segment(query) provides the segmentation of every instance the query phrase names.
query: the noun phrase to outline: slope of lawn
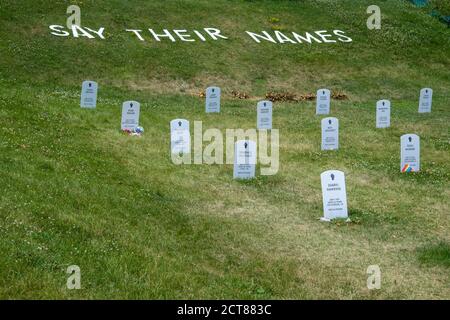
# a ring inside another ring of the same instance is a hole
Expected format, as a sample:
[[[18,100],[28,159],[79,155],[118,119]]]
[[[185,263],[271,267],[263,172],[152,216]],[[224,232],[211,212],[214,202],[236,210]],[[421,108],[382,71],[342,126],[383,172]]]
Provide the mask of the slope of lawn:
[[[70,299],[119,298],[142,299],[220,298],[277,299],[389,299],[450,298],[450,222],[449,211],[450,29],[406,1],[388,0],[380,2],[383,17],[381,30],[366,29],[367,8],[373,1],[240,1],[236,0],[136,1],[1,1],[0,10],[0,298]],[[312,93],[323,86],[345,94],[349,99],[332,101],[331,114],[340,120],[340,149],[335,152],[320,152],[320,117],[315,115],[315,102],[277,102],[274,106],[273,127],[280,130],[280,169],[277,174],[243,182],[232,180],[232,165],[173,165],[169,153],[169,123],[174,117],[203,122],[203,129],[254,128],[256,120],[256,102],[268,92]],[[322,212],[320,173],[331,168],[346,172],[350,222],[321,223]],[[253,42],[244,32],[276,29],[287,33],[341,29],[353,38],[353,43],[298,45]],[[220,28],[230,39],[203,43],[138,41],[123,29],[200,29],[206,27]],[[79,3],[82,11],[82,24],[93,28],[106,27],[108,36],[105,40],[76,39],[50,36],[49,24],[65,25],[67,5]],[[421,173],[400,174],[399,141],[405,132],[421,135]],[[123,135],[120,131],[121,104],[128,99],[141,102],[141,124],[146,130],[141,138]],[[197,94],[210,84],[223,88],[222,113],[205,115],[204,102]],[[98,80],[100,89],[97,110],[79,108],[81,82],[86,79]],[[375,130],[375,102],[383,97],[392,100],[391,129]],[[435,89],[432,114],[417,114],[420,88]],[[366,269],[371,265],[380,265],[383,284],[380,290],[368,290]],[[66,268],[77,264],[81,270],[82,290],[68,290]],[[251,98],[244,100],[233,98],[231,91],[245,92]]]

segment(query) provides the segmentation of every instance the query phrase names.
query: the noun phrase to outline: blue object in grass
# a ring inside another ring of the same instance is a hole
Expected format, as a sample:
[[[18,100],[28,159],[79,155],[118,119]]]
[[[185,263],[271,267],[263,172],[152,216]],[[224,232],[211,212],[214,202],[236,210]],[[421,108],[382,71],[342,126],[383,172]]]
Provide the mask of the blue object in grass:
[[[430,15],[433,17],[438,18],[440,17],[440,14],[437,10],[433,9]]]
[[[144,132],[144,128],[140,126],[139,126],[135,128],[135,133],[143,134],[142,133]]]
[[[410,0],[412,3],[419,7],[423,7],[427,5],[428,4],[428,0]]]
[[[440,19],[450,27],[450,16],[441,16]]]

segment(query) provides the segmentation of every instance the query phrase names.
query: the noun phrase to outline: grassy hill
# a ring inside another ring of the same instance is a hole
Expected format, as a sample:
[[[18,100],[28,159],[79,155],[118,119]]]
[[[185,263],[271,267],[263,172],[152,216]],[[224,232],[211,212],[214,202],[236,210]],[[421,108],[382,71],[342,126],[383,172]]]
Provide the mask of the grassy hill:
[[[159,298],[244,298],[293,299],[343,298],[347,299],[450,298],[449,136],[450,102],[450,29],[406,1],[388,0],[380,2],[383,17],[381,30],[367,30],[367,8],[373,1],[342,0],[286,1],[193,0],[179,1],[1,1],[0,8],[0,298]],[[322,86],[348,95],[348,100],[332,102],[331,115],[340,119],[340,149],[336,152],[320,152],[320,117],[315,116],[315,102],[275,103],[273,126],[280,130],[280,170],[276,176],[261,176],[247,183],[232,180],[232,165],[173,165],[169,153],[169,121],[175,118],[203,121],[203,128],[254,128],[256,119],[256,102],[268,92],[312,93]],[[321,223],[322,207],[320,172],[336,168],[346,173],[349,210],[352,223]],[[308,32],[335,29],[345,30],[354,42],[327,44],[256,44],[244,31]],[[186,43],[162,41],[139,41],[123,29],[200,29],[206,27],[219,27],[229,40]],[[106,40],[62,38],[50,35],[49,24],[66,25],[66,7],[71,4],[80,4],[82,25],[93,28],[106,27]],[[399,139],[404,133],[417,133],[421,138],[421,172],[414,174],[399,173]],[[141,138],[125,136],[120,131],[121,104],[128,99],[141,102],[141,123],[146,131]],[[218,115],[206,115],[198,93],[211,84],[223,87],[222,112]],[[99,97],[97,110],[84,110],[79,107],[81,81],[88,79],[99,81]],[[391,129],[375,130],[375,102],[383,98],[392,100]],[[419,89],[423,87],[435,89],[432,114],[417,114]],[[368,291],[366,267],[377,264],[382,270],[382,289]],[[81,266],[82,290],[68,290],[66,268],[71,265]],[[245,92],[251,99],[234,99],[231,91]]]

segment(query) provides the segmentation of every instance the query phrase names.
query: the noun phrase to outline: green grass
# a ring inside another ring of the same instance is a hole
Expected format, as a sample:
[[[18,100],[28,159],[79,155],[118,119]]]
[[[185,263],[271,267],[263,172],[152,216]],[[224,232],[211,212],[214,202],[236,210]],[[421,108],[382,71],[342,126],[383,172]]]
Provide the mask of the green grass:
[[[384,19],[381,31],[369,31],[365,26],[369,1],[204,1],[82,1],[82,23],[90,27],[106,27],[111,36],[105,41],[51,37],[47,28],[51,24],[65,24],[67,1],[22,3],[13,0],[0,3],[0,298],[71,299],[115,298],[158,299],[190,298],[307,299],[395,299],[450,299],[448,268],[450,172],[449,134],[450,74],[450,30],[405,1],[389,0],[380,3]],[[349,101],[333,101],[331,115],[340,119],[340,149],[336,152],[320,152],[320,118],[316,117],[314,102],[274,104],[274,127],[280,130],[280,173],[243,183],[232,179],[232,165],[172,165],[169,153],[169,121],[175,118],[203,121],[203,129],[254,128],[256,119],[256,101],[269,91],[314,92],[321,86],[347,93]],[[293,32],[339,29],[347,31],[354,43],[313,46],[254,44],[243,31],[271,30],[276,25]],[[228,41],[199,43],[141,43],[120,31],[126,28],[198,28],[216,26],[230,37]],[[351,223],[321,223],[322,209],[320,173],[331,168],[345,171]],[[404,175],[399,172],[399,139],[403,133],[418,133],[421,138],[421,173]],[[140,139],[120,134],[121,102],[132,99],[141,102],[141,123],[146,132]],[[225,90],[221,114],[204,115],[204,101],[195,94],[214,83]],[[97,110],[84,110],[79,107],[80,84],[85,79],[98,80],[100,88]],[[392,100],[391,129],[375,130],[375,102],[383,97]],[[432,114],[417,114],[419,89],[426,86],[435,89]],[[66,267],[76,264],[81,268],[82,290],[66,290]],[[368,291],[366,268],[377,263],[382,271],[382,289]],[[230,97],[231,90],[248,92],[252,100],[237,100]]]

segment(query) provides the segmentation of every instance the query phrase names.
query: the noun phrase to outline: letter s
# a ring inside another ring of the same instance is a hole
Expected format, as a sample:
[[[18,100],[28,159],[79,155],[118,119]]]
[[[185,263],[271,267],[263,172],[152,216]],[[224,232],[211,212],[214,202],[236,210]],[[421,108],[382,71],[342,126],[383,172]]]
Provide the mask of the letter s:
[[[64,31],[64,26],[58,25],[50,25],[49,28],[54,32],[51,32],[52,35],[65,37],[69,36],[69,33],[66,31]]]

